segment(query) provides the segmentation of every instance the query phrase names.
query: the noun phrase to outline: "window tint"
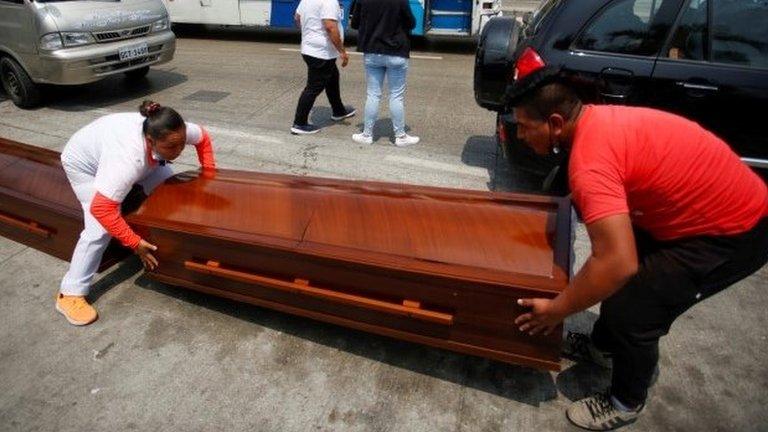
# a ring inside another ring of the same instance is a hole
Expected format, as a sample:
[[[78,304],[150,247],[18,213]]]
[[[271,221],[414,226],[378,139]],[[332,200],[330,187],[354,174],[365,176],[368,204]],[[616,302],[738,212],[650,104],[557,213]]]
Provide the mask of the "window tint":
[[[650,42],[654,16],[664,0],[619,0],[614,2],[601,12],[599,16],[589,24],[576,45],[580,49],[639,55],[654,55],[657,49],[656,44]]]
[[[539,6],[533,13],[533,16],[529,27],[531,36],[537,34],[540,27],[546,17],[554,10],[555,10],[562,0],[544,0]]]
[[[706,60],[707,26],[707,0],[691,0],[684,11],[677,28],[671,41],[669,49],[666,54],[671,59]]]
[[[741,64],[764,68],[768,68],[768,0],[711,0],[713,8],[712,15],[712,60],[716,62]]]

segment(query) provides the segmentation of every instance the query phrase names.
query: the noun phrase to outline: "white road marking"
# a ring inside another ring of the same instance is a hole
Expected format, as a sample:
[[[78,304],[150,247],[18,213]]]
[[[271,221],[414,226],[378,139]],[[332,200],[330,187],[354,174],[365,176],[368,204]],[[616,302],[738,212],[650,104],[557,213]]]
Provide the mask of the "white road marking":
[[[281,140],[281,139],[261,134],[255,134],[243,131],[235,130],[213,126],[205,126],[205,128],[213,134],[213,138],[215,142],[216,136],[224,136],[233,138],[253,140],[259,142],[278,144],[285,144],[285,141]]]
[[[417,55],[416,55],[410,55],[410,58],[420,59],[435,60],[443,60],[442,56]],[[301,52],[301,50],[296,48],[279,48],[280,51],[293,52]],[[361,56],[364,54],[356,51],[352,51],[347,54]]]
[[[478,177],[489,178],[489,173],[487,169],[476,167],[471,167],[463,165],[458,165],[422,159],[397,155],[388,155],[384,157],[386,161],[399,163],[426,168],[464,175],[476,176]]]

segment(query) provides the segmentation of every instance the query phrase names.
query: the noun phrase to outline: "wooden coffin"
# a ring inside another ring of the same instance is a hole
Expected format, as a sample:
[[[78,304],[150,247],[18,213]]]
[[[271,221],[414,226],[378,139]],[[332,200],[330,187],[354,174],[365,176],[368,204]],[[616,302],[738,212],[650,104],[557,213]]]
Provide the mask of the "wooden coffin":
[[[0,138],[0,235],[11,239],[64,260],[69,261],[83,227],[83,210],[68,181],[61,165],[59,152],[27,145]],[[104,270],[129,255],[130,251],[113,242],[105,253],[100,269]]]
[[[365,331],[493,359],[553,370],[559,369],[561,329],[548,336],[532,337],[519,331],[512,321],[523,311],[515,302],[522,297],[553,297],[568,284],[571,243],[570,204],[568,199],[367,182],[347,181],[223,170],[207,178],[194,173],[180,174],[159,187],[139,209],[127,218],[133,227],[158,247],[159,268],[149,276],[159,281]]]

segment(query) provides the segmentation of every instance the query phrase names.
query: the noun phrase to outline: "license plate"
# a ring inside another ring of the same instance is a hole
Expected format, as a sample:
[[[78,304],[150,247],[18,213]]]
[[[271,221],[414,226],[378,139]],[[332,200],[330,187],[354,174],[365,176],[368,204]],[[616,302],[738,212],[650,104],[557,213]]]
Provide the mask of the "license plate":
[[[145,42],[141,44],[139,44],[126,47],[119,50],[119,57],[121,61],[129,60],[148,55],[148,46]]]

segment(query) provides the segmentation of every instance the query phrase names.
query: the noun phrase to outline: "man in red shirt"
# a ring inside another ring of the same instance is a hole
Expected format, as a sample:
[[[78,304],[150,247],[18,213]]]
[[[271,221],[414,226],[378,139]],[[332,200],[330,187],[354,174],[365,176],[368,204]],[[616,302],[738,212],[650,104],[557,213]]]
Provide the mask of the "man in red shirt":
[[[574,205],[585,223],[593,251],[568,288],[554,299],[520,299],[519,304],[532,309],[515,319],[521,330],[533,334],[550,332],[568,316],[601,302],[600,314],[587,344],[592,357],[609,356],[612,361],[612,381],[610,390],[573,403],[566,414],[575,425],[592,430],[610,430],[635,421],[644,406],[648,390],[658,362],[658,339],[667,333],[675,319],[694,304],[713,295],[760,269],[768,260],[768,191],[764,182],[741,161],[725,142],[693,122],[667,112],[635,107],[583,105],[570,83],[558,74],[543,74],[513,95],[518,137],[540,154],[563,152],[569,159],[569,179]]]

